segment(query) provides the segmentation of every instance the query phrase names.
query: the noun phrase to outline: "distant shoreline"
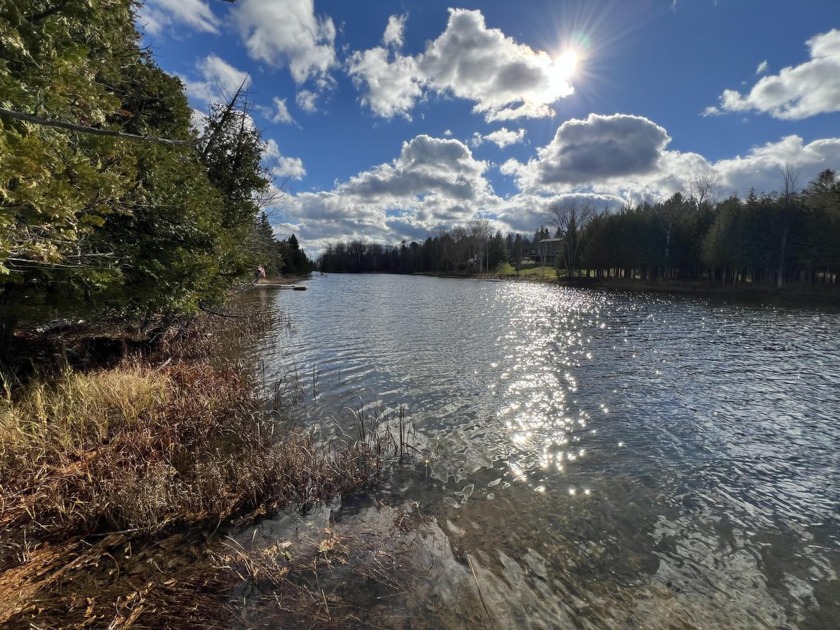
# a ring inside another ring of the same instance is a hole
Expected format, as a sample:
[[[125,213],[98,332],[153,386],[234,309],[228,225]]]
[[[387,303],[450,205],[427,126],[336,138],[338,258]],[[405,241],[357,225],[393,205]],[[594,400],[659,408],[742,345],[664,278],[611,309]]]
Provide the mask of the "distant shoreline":
[[[401,275],[460,279],[531,282],[586,289],[599,289],[613,291],[647,292],[677,295],[688,295],[737,299],[746,301],[763,300],[784,304],[840,305],[840,287],[833,287],[800,283],[789,283],[780,288],[765,284],[740,283],[735,285],[705,280],[655,280],[579,277],[573,279],[550,277],[543,277],[534,273],[518,276],[511,274],[490,273],[474,274],[452,272],[446,273],[421,272],[409,274],[391,274],[384,272],[361,272],[356,275],[380,274],[385,275]],[[352,272],[331,272],[338,274],[354,275]]]
[[[650,292],[680,295],[692,295],[729,298],[736,298],[740,300],[763,300],[767,299],[780,303],[840,305],[840,289],[836,287],[818,287],[813,285],[795,284],[785,285],[781,288],[759,284],[725,284],[703,280],[684,280],[680,281],[668,280],[658,281],[631,279],[615,279],[577,278],[573,280],[559,280],[559,284],[569,286],[638,292]]]

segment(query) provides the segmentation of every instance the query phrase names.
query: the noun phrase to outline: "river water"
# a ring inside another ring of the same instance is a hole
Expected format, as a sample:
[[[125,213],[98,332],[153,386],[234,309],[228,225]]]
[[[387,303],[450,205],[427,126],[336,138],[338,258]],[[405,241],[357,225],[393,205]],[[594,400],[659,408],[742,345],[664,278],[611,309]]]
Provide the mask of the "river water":
[[[359,413],[404,409],[418,454],[413,464],[395,469],[376,497],[393,505],[409,501],[437,520],[459,558],[469,557],[472,576],[484,585],[483,605],[501,627],[699,627],[836,628],[840,626],[840,317],[837,309],[727,303],[710,299],[572,289],[539,284],[375,275],[335,275],[311,279],[306,292],[264,290],[261,298],[289,317],[289,329],[259,351],[267,383],[281,383],[299,403],[289,409],[294,421],[316,430],[324,437],[355,432]]]

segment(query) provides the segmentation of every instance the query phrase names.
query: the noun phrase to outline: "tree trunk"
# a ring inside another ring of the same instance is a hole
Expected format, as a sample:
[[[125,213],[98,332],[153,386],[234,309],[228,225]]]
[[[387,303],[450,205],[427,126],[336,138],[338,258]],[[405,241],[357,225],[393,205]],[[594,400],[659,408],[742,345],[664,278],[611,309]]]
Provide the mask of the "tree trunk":
[[[777,288],[782,288],[784,281],[784,262],[787,238],[788,236],[788,229],[786,225],[782,231],[780,243],[780,257],[778,269],[777,283],[776,284]]]
[[[8,357],[12,339],[17,326],[18,318],[14,315],[7,315],[0,318],[0,363],[5,362]]]

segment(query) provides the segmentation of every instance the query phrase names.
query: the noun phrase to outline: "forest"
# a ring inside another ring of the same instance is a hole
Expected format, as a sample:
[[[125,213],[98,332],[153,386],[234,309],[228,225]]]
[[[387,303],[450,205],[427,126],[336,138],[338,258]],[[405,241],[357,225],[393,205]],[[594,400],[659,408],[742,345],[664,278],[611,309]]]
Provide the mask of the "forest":
[[[4,356],[19,322],[34,325],[58,319],[82,318],[114,322],[143,331],[222,300],[231,287],[251,277],[257,264],[270,273],[307,273],[310,265],[296,238],[276,239],[267,214],[283,192],[274,186],[261,162],[265,146],[250,114],[249,97],[244,90],[222,96],[195,128],[182,81],[162,70],[142,44],[134,23],[135,2],[128,0],[77,1],[11,0],[0,4],[0,180],[0,357]]]
[[[355,241],[334,243],[328,246],[317,262],[323,272],[365,272],[462,274],[495,272],[506,261],[518,272],[525,265],[553,264],[561,277],[617,278],[651,280],[702,280],[738,285],[747,283],[781,287],[789,283],[836,286],[840,283],[840,180],[834,170],[826,169],[800,190],[797,185],[799,173],[790,166],[780,173],[781,192],[767,193],[750,192],[745,200],[734,195],[718,201],[709,200],[716,183],[713,177],[698,183],[689,194],[676,193],[663,202],[624,206],[616,211],[598,211],[586,198],[574,197],[550,204],[545,210],[545,225],[538,226],[533,234],[494,233],[490,221],[477,217],[465,226],[439,232],[424,241],[387,245]]]

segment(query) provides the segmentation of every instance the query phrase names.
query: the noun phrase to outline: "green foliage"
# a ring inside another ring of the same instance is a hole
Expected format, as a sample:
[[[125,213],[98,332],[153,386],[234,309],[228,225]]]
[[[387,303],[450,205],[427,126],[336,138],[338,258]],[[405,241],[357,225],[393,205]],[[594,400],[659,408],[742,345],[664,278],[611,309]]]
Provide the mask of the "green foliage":
[[[251,236],[248,242],[250,246],[249,251],[253,267],[262,266],[268,276],[275,276],[281,274],[284,269],[284,257],[285,249],[282,243],[276,239],[267,215],[262,211],[254,223]]]
[[[113,256],[96,248],[97,233],[111,214],[120,211],[121,201],[130,189],[135,159],[130,148],[109,138],[71,133],[3,117],[0,121],[0,313],[0,318],[11,321],[21,316],[37,319],[48,315],[66,293],[82,302],[88,289],[107,286],[120,278]],[[0,105],[9,109],[89,126],[107,126],[109,116],[121,107],[110,85],[119,75],[123,60],[137,55],[137,35],[132,22],[131,0],[106,0],[95,3],[80,0],[61,2],[11,0],[0,5],[0,44],[5,52],[0,67]]]
[[[257,200],[269,190],[269,180],[260,163],[264,147],[241,94],[211,110],[204,138],[196,138],[190,127],[191,112],[180,80],[160,70],[148,52],[141,50],[133,16],[134,0],[10,0],[0,3],[0,106],[44,120],[142,137],[148,136],[184,142],[181,147],[66,130],[0,115],[0,356],[18,318],[36,322],[57,317],[120,317],[141,323],[197,309],[200,302],[221,300],[227,288],[261,263],[279,272],[282,258],[279,244],[265,234],[268,225],[259,222]]]
[[[292,275],[302,275],[310,273],[314,266],[306,255],[304,250],[300,248],[299,243],[295,235],[293,233],[287,240],[280,243],[280,247],[283,258],[283,268],[285,273]]]
[[[221,227],[229,239],[229,243],[219,260],[220,272],[228,278],[246,275],[254,268],[254,258],[248,255],[248,248],[241,246],[252,237],[260,209],[256,200],[268,194],[271,182],[261,164],[264,146],[259,132],[255,127],[249,113],[249,105],[245,96],[240,89],[226,104],[213,104],[207,119],[204,134],[199,143],[200,159],[206,170],[207,177],[220,194],[222,201]]]
[[[714,205],[674,197],[661,204],[646,204],[595,217],[586,227],[583,265],[601,275],[610,274],[628,277],[655,278],[688,278],[707,277],[726,282],[748,282],[781,285],[785,282],[801,281],[837,284],[840,270],[840,185],[833,171],[825,171],[802,193],[790,189],[784,194],[749,194],[745,201],[733,196]]]

